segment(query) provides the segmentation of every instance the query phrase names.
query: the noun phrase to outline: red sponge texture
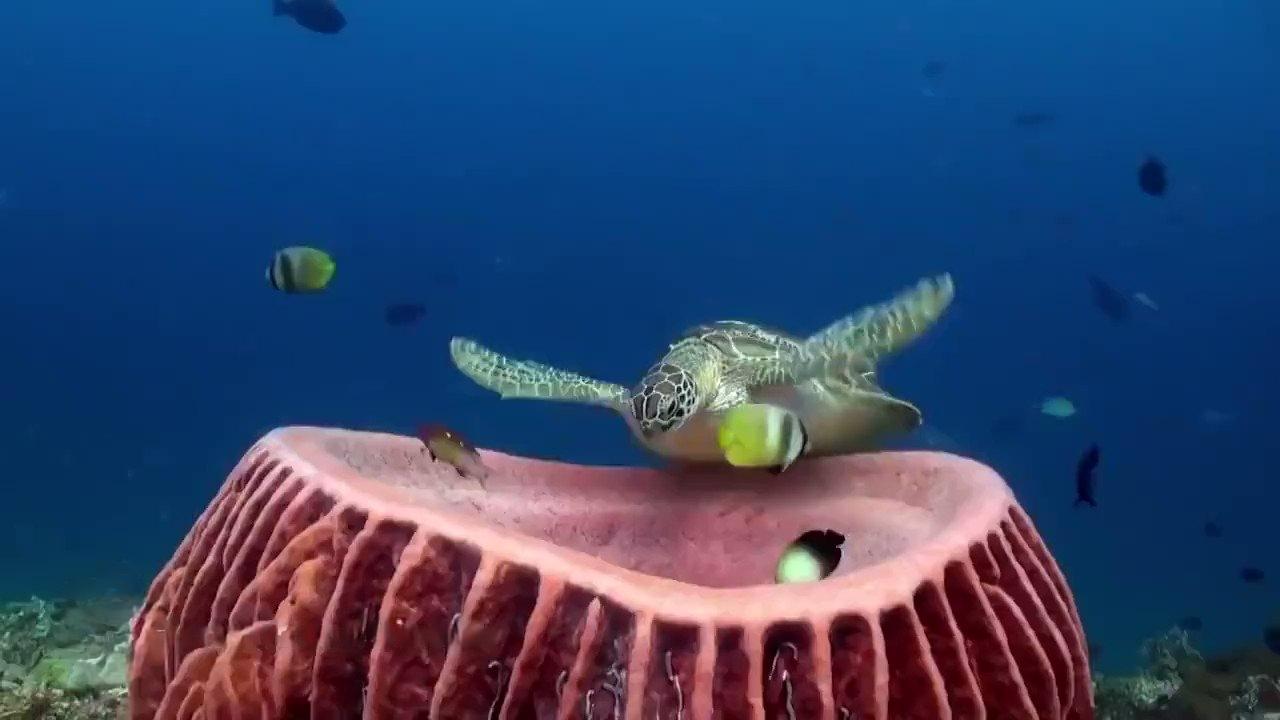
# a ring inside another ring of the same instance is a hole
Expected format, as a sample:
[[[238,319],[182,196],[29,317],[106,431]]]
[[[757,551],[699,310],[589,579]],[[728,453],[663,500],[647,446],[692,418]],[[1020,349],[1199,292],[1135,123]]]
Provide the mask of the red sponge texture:
[[[244,456],[152,586],[134,626],[129,699],[134,720],[322,718],[477,720],[961,720],[1092,720],[1094,709],[1083,630],[1065,578],[1002,479],[979,463],[940,453],[890,453],[804,462],[780,477],[718,469],[663,472],[630,468],[592,468],[483,453],[492,471],[483,482],[460,476],[408,437],[287,427],[267,435]],[[833,529],[846,535],[845,557],[831,578],[812,584],[771,585],[773,565],[787,543],[809,529]]]

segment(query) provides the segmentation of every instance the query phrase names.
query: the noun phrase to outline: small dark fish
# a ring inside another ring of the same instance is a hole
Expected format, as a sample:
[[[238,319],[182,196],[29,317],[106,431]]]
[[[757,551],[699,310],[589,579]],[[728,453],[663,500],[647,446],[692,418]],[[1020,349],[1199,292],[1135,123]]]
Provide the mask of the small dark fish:
[[[476,448],[456,431],[439,424],[424,424],[419,427],[417,435],[434,459],[450,464],[462,475],[483,481],[490,473]]]
[[[278,16],[288,16],[293,18],[298,25],[318,33],[327,34],[336,34],[346,26],[346,18],[331,0],[273,0],[273,15]]]
[[[1105,281],[1095,276],[1089,276],[1093,304],[1105,315],[1115,323],[1122,323],[1128,320],[1130,315],[1130,300],[1127,296]]]
[[[1214,521],[1207,521],[1203,527],[1203,533],[1206,537],[1213,538],[1223,538],[1224,530],[1220,524]]]
[[[1201,618],[1197,616],[1187,616],[1178,622],[1177,626],[1182,629],[1189,632],[1196,632],[1203,629],[1203,622]]]
[[[921,71],[923,76],[928,79],[938,79],[944,74],[947,66],[945,62],[938,60],[931,60],[925,63]]]
[[[1263,644],[1273,653],[1280,655],[1280,624],[1276,624],[1265,627],[1263,633]]]
[[[1138,184],[1142,191],[1149,195],[1156,197],[1163,197],[1167,191],[1168,183],[1166,166],[1158,159],[1150,155],[1140,167],[1138,173]]]
[[[1265,578],[1265,573],[1259,568],[1251,566],[1246,566],[1241,569],[1239,574],[1241,579],[1246,583],[1255,584],[1263,582]]]
[[[1044,112],[1022,112],[1014,116],[1013,122],[1015,126],[1026,128],[1035,128],[1044,126],[1053,122],[1054,118],[1052,114]]]
[[[1097,507],[1095,496],[1095,487],[1096,481],[1095,472],[1100,460],[1100,449],[1097,444],[1091,444],[1087,450],[1082,454],[1078,462],[1076,472],[1076,498],[1074,506],[1084,503],[1092,507]]]
[[[384,313],[384,318],[387,324],[393,326],[405,326],[414,324],[426,316],[426,306],[419,303],[395,303],[387,306]]]

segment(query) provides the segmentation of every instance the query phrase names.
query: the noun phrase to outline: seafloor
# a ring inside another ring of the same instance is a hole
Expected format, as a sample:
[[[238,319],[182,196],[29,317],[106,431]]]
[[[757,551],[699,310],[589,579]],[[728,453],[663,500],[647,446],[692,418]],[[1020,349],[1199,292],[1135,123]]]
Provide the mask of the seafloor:
[[[141,598],[110,597],[79,601],[48,601],[37,598],[0,606],[0,720],[102,720],[128,717],[128,702],[125,688],[129,651],[129,624]],[[1094,676],[1099,720],[1280,720],[1280,657],[1261,644],[1239,648],[1219,656],[1205,657],[1192,646],[1188,633],[1176,628],[1143,644],[1144,670],[1132,676]]]

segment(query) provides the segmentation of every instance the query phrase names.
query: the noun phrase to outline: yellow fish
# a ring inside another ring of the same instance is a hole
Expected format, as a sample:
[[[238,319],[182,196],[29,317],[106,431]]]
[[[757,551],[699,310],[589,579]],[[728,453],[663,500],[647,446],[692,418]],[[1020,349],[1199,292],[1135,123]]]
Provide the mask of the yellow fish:
[[[455,468],[460,475],[483,481],[489,474],[489,469],[483,462],[478,452],[472,444],[457,432],[439,424],[424,424],[419,427],[418,436],[434,459],[447,463]]]
[[[825,579],[833,573],[842,559],[845,537],[840,533],[830,530],[813,530],[805,533],[787,547],[780,558],[776,569],[775,580],[778,584],[815,582]]]
[[[778,474],[791,466],[808,448],[808,436],[804,424],[794,412],[778,406],[766,404],[744,404],[725,412],[718,429],[718,442],[727,462],[735,467],[771,468]]]
[[[319,249],[299,246],[285,248],[275,253],[266,271],[266,279],[273,288],[288,293],[314,293],[323,291],[329,284],[336,270],[336,264],[329,254]]]

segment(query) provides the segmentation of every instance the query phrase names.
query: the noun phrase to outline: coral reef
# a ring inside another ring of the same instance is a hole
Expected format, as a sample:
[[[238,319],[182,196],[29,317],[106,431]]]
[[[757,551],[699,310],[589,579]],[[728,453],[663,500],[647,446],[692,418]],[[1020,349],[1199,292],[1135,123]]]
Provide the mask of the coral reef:
[[[423,453],[421,442],[397,436],[290,427],[267,435],[244,456],[153,584],[134,626],[130,695],[132,718],[259,717],[480,720],[538,718],[697,720],[906,720],[1091,720],[1094,716],[1088,659],[1074,599],[1058,566],[999,475],[976,462],[938,453],[890,453],[815,460],[788,472],[785,483],[768,474],[704,468],[672,473],[631,468],[589,468],[485,452],[482,460],[492,471],[481,484]],[[848,540],[839,566],[821,583],[772,584],[777,557],[792,540],[814,528],[835,530]]]
[[[1175,628],[1143,645],[1145,667],[1135,676],[1094,676],[1098,720],[1280,720],[1280,656],[1260,645],[1246,647],[1207,659],[1192,646],[1185,631]]]
[[[75,602],[67,601],[53,602],[33,598],[29,601],[0,605],[0,720],[114,720],[122,716],[126,708],[125,680],[129,656],[128,630],[130,616],[137,599],[109,598]]]

